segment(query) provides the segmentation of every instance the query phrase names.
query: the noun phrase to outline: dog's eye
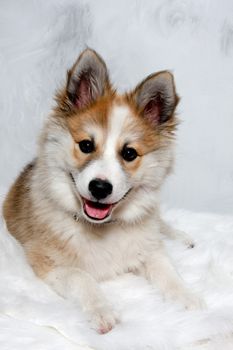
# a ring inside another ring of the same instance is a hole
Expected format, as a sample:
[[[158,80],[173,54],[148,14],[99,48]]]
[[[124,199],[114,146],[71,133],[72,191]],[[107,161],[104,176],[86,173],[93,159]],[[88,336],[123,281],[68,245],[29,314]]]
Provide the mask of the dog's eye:
[[[89,153],[93,152],[95,148],[94,146],[94,142],[93,142],[89,140],[83,140],[79,142],[79,146],[80,150],[84,153]]]
[[[124,146],[121,152],[121,155],[123,159],[129,162],[132,161],[137,158],[138,155],[136,150],[135,149],[130,147]]]

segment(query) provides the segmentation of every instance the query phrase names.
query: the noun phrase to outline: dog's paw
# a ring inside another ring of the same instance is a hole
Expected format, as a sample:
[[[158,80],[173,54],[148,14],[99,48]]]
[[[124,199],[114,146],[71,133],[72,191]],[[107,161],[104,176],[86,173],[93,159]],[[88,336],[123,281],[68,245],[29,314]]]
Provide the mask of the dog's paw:
[[[187,248],[191,249],[195,247],[195,243],[193,239],[186,233],[185,232],[180,230],[176,230],[176,235],[179,240],[186,246],[187,246]]]
[[[186,310],[202,310],[206,308],[206,304],[205,304],[204,300],[197,295],[193,294],[190,292],[188,293],[183,294],[185,295],[180,296],[180,300],[179,300],[184,306]]]
[[[188,299],[184,304],[186,309],[189,310],[203,310],[207,308],[205,301],[201,298],[197,296],[191,296],[193,297],[189,298]]]
[[[206,308],[206,304],[205,304],[204,300],[197,295],[186,289],[181,288],[183,289],[178,288],[177,290],[173,290],[173,291],[169,293],[169,299],[179,303],[179,304],[183,305],[186,310],[201,310]]]
[[[91,322],[93,327],[98,333],[103,334],[104,334],[112,330],[117,323],[119,323],[119,318],[115,311],[114,311],[108,306],[103,306],[95,309],[91,316]]]

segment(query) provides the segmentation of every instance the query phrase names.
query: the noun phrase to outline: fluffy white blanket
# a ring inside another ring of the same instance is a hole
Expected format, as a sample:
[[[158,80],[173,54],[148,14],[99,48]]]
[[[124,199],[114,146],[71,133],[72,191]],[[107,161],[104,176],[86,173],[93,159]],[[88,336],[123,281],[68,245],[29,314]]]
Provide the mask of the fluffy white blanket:
[[[78,305],[73,305],[68,301],[63,300],[47,287],[43,282],[36,278],[27,263],[22,250],[18,243],[9,235],[2,224],[0,238],[0,350],[40,349],[47,350],[53,349],[60,350],[86,349],[117,350],[140,350],[144,349],[169,350],[175,349],[184,350],[217,350],[221,349],[228,350],[233,348],[233,217],[208,214],[199,214],[179,210],[167,212],[165,216],[173,225],[188,232],[197,242],[195,249],[187,249],[181,243],[167,240],[165,244],[178,270],[186,282],[195,292],[200,294],[206,301],[207,309],[200,311],[186,311],[179,305],[163,300],[159,292],[151,287],[144,279],[129,274],[121,277],[116,280],[103,283],[102,287],[115,308],[121,315],[121,323],[108,334],[100,335],[90,328]]]

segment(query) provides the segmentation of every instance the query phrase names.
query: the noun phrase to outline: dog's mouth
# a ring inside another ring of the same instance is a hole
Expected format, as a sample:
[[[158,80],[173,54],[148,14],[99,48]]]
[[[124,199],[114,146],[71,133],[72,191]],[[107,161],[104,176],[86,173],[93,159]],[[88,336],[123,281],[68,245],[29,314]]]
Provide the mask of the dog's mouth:
[[[107,204],[89,200],[79,194],[79,200],[81,196],[81,199],[84,218],[85,217],[90,220],[87,220],[91,222],[96,222],[100,223],[109,221],[110,218],[113,210],[119,203],[120,202],[126,198],[131,191],[132,187],[128,189],[128,191],[116,202]],[[70,172],[70,176],[77,192],[77,189],[75,181],[73,176]]]
[[[105,204],[88,200],[84,198],[82,198],[83,202],[83,209],[85,214],[91,219],[97,221],[101,221],[107,218],[111,214],[114,204]]]

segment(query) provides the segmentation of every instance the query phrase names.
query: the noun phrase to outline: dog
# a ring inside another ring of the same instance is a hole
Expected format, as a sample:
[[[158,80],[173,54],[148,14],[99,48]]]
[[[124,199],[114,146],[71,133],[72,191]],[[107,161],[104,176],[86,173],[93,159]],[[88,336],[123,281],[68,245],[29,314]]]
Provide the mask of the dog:
[[[193,242],[186,234],[175,230],[162,220],[159,209],[159,194],[162,183],[173,167],[175,134],[177,124],[175,110],[179,100],[175,87],[173,75],[166,70],[148,76],[130,92],[119,95],[111,84],[105,61],[93,50],[88,48],[82,52],[73,66],[68,72],[65,86],[57,92],[55,99],[56,105],[44,126],[39,139],[37,158],[25,168],[11,188],[4,202],[3,213],[9,232],[22,244],[29,262],[37,275],[52,287],[59,295],[79,303],[98,332],[105,333],[110,331],[120,319],[102,292],[98,282],[115,278],[119,275],[130,272],[144,276],[151,284],[159,287],[163,295],[181,303],[187,308],[200,307],[200,298],[193,294],[184,284],[169,259],[164,248],[161,234],[180,239],[192,248]]]

